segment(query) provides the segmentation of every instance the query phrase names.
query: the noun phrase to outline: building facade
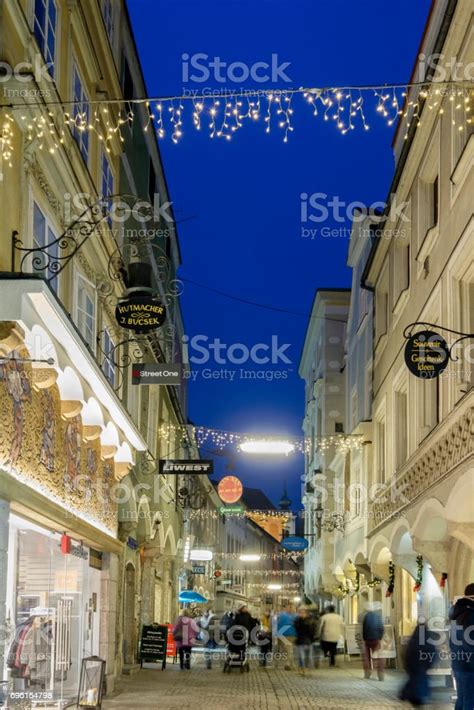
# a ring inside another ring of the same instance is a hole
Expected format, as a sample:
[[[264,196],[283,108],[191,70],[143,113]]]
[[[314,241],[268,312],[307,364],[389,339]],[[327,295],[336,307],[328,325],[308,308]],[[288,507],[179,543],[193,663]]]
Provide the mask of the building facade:
[[[15,69],[3,90],[13,105],[8,116],[13,154],[3,165],[0,194],[2,216],[0,334],[0,621],[11,642],[0,650],[0,669],[13,691],[46,690],[58,702],[76,696],[82,656],[98,654],[106,661],[107,686],[110,691],[121,669],[136,663],[140,627],[146,622],[172,620],[176,614],[182,556],[183,514],[178,498],[179,480],[158,474],[158,459],[196,456],[192,442],[186,443],[177,434],[186,423],[186,387],[132,385],[131,372],[133,362],[181,362],[182,324],[176,292],[169,291],[180,259],[172,213],[166,218],[145,207],[145,224],[129,209],[135,200],[169,202],[154,132],[145,133],[139,120],[127,120],[124,104],[104,104],[105,100],[146,94],[125,5],[107,0],[83,3],[60,0],[9,0],[1,5],[2,59]],[[121,299],[134,293],[157,298],[167,307],[167,319],[161,331],[133,340],[130,332],[118,327],[114,309]],[[17,663],[13,644],[23,630],[33,642],[37,637],[48,646],[47,661],[31,674]]]
[[[391,595],[383,598],[385,617],[392,619],[399,640],[410,634],[419,615],[445,617],[448,604],[473,578],[474,481],[472,423],[474,397],[472,373],[472,340],[462,340],[455,348],[443,374],[432,379],[421,379],[409,373],[404,358],[405,335],[430,328],[452,344],[458,336],[446,330],[474,333],[474,220],[471,200],[474,188],[473,153],[472,91],[455,85],[439,91],[435,77],[424,93],[413,89],[407,99],[407,107],[417,104],[421,122],[413,121],[406,138],[399,129],[394,140],[396,170],[391,189],[390,203],[404,206],[403,215],[389,209],[383,229],[375,240],[362,278],[365,285],[374,289],[375,317],[373,369],[373,456],[371,484],[379,488],[372,499],[368,535],[368,556],[372,569],[381,580],[386,591],[390,582],[389,563],[394,565]],[[437,77],[443,72],[449,81],[452,70],[447,59],[454,56],[463,68],[474,58],[474,26],[471,2],[434,2],[419,54],[437,57]],[[433,98],[438,99],[434,110],[428,110]],[[433,325],[410,326],[416,322]],[[417,63],[414,75],[421,69]]]
[[[339,585],[334,566],[334,549],[336,530],[331,524],[338,512],[338,496],[340,492],[335,471],[331,466],[337,450],[337,438],[345,433],[344,360],[344,347],[350,298],[348,289],[316,291],[305,340],[298,374],[305,380],[305,416],[303,424],[304,437],[308,443],[305,458],[305,470],[303,486],[303,499],[305,522],[305,535],[310,543],[304,560],[305,578],[305,594],[312,602],[322,606],[332,598]]]

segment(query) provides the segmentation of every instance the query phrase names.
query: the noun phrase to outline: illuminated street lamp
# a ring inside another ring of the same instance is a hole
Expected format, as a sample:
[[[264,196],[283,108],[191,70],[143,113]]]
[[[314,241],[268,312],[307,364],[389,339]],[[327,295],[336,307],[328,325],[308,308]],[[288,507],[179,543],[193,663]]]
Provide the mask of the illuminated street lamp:
[[[266,455],[287,455],[295,450],[295,446],[288,441],[268,440],[263,439],[259,440],[251,440],[240,443],[239,448],[242,452],[251,454]]]
[[[195,549],[190,551],[189,559],[192,561],[211,561],[213,558],[213,553],[211,550],[201,549]]]

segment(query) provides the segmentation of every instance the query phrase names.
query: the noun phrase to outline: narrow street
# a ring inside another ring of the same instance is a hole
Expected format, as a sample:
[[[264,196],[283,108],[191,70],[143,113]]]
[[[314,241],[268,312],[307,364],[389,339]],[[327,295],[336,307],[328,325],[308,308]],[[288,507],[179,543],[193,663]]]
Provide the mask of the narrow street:
[[[397,700],[397,692],[404,676],[400,671],[387,671],[384,682],[364,680],[360,663],[356,661],[346,662],[336,669],[320,668],[310,671],[303,677],[296,672],[271,667],[262,669],[256,662],[252,662],[250,672],[242,674],[236,668],[229,674],[222,673],[222,664],[214,664],[212,670],[206,670],[202,658],[194,658],[191,672],[180,671],[178,665],[168,664],[165,671],[146,669],[122,681],[113,696],[104,702],[104,709],[135,710],[139,708],[189,708],[198,706],[206,710],[221,708],[248,708],[252,710],[287,710],[301,708],[344,710],[348,708],[370,708],[376,710],[383,708],[408,708],[406,704]],[[435,706],[438,710],[447,710],[449,697],[446,691],[438,693],[440,703]]]

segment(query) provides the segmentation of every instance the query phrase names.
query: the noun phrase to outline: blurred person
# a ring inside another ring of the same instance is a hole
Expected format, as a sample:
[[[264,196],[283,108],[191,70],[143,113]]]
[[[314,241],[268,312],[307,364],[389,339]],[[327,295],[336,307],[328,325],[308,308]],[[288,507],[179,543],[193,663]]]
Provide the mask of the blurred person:
[[[371,679],[372,665],[375,670],[376,668],[379,681],[384,681],[385,659],[379,657],[374,655],[381,648],[381,644],[384,634],[384,625],[382,615],[382,605],[377,602],[372,605],[367,605],[368,607],[362,622],[362,637],[363,641],[362,648],[362,657],[364,672],[364,678]]]
[[[199,625],[203,632],[205,648],[207,649],[204,654],[207,669],[212,669],[212,652],[217,646],[217,642],[219,638],[219,629],[217,628],[218,620],[216,615],[211,608],[208,608],[199,620]]]
[[[296,634],[295,642],[298,653],[299,665],[300,672],[303,676],[306,668],[311,668],[313,665],[312,645],[315,639],[315,624],[307,608],[303,606],[299,608],[298,613],[294,621],[294,626]]]
[[[329,605],[325,614],[321,617],[320,630],[320,644],[325,657],[329,655],[329,663],[330,667],[336,667],[336,662],[337,645],[341,636],[344,636],[344,622],[341,616],[336,613],[334,605]]]
[[[474,583],[469,583],[465,589],[464,596],[458,599],[450,610],[449,617],[451,621],[450,638],[450,646],[453,674],[456,682],[457,698],[455,710],[473,710],[474,706]]]
[[[439,658],[439,647],[436,643],[439,639],[439,632],[434,632],[429,629],[424,622],[420,621],[417,625],[408,643],[404,664],[409,678],[400,691],[399,699],[410,702],[415,707],[420,707],[429,703],[431,696],[431,691],[428,672],[435,664]]]
[[[286,604],[277,617],[277,628],[278,646],[282,659],[286,661],[284,668],[287,670],[291,670],[295,668],[294,648],[296,636],[296,631],[294,625],[295,615],[290,604]]]
[[[199,632],[199,628],[194,618],[192,618],[192,612],[188,609],[184,609],[178,617],[173,628],[173,635],[179,655],[180,666],[181,670],[190,670],[192,646],[197,645],[197,639]]]

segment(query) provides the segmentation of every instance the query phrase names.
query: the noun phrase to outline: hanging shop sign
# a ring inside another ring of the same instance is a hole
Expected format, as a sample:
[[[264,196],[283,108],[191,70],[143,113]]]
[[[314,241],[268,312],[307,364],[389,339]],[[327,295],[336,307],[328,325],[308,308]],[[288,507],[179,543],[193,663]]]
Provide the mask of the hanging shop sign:
[[[127,539],[127,545],[130,549],[135,550],[138,548],[138,543],[136,539],[130,536]]]
[[[144,662],[161,663],[163,671],[166,666],[168,627],[164,625],[152,624],[154,625],[143,626],[142,630],[140,646],[140,661],[142,667]]]
[[[81,544],[75,544],[70,536],[64,533],[61,537],[60,546],[61,552],[66,555],[71,555],[78,558],[85,560],[89,560],[89,550]]]
[[[159,460],[159,470],[160,474],[167,475],[194,474],[204,474],[211,475],[213,472],[213,460],[195,459],[197,460]]]
[[[219,511],[220,514],[225,515],[236,515],[243,514],[243,505],[241,504],[236,504],[232,505],[228,505],[220,506]]]
[[[294,536],[289,536],[281,539],[280,545],[286,550],[293,552],[297,551],[298,552],[307,549],[309,544],[308,540],[302,537]]]
[[[226,476],[218,483],[217,491],[220,498],[225,504],[233,504],[240,500],[243,493],[243,486],[240,480],[235,476]]]
[[[430,379],[438,377],[447,367],[449,359],[449,349],[446,342],[439,334],[434,331],[428,330],[423,330],[409,337],[405,346],[405,361],[408,368],[411,373],[416,376],[423,379]]]
[[[132,385],[148,384],[169,385],[182,385],[182,366],[179,364],[173,364],[140,363],[132,365]]]
[[[192,574],[197,575],[201,575],[205,574],[206,570],[206,569],[205,565],[193,565],[192,570]]]
[[[158,329],[165,322],[166,314],[165,306],[156,299],[149,296],[141,296],[122,300],[116,305],[115,314],[118,325],[123,328],[134,331],[136,333],[148,333]]]

